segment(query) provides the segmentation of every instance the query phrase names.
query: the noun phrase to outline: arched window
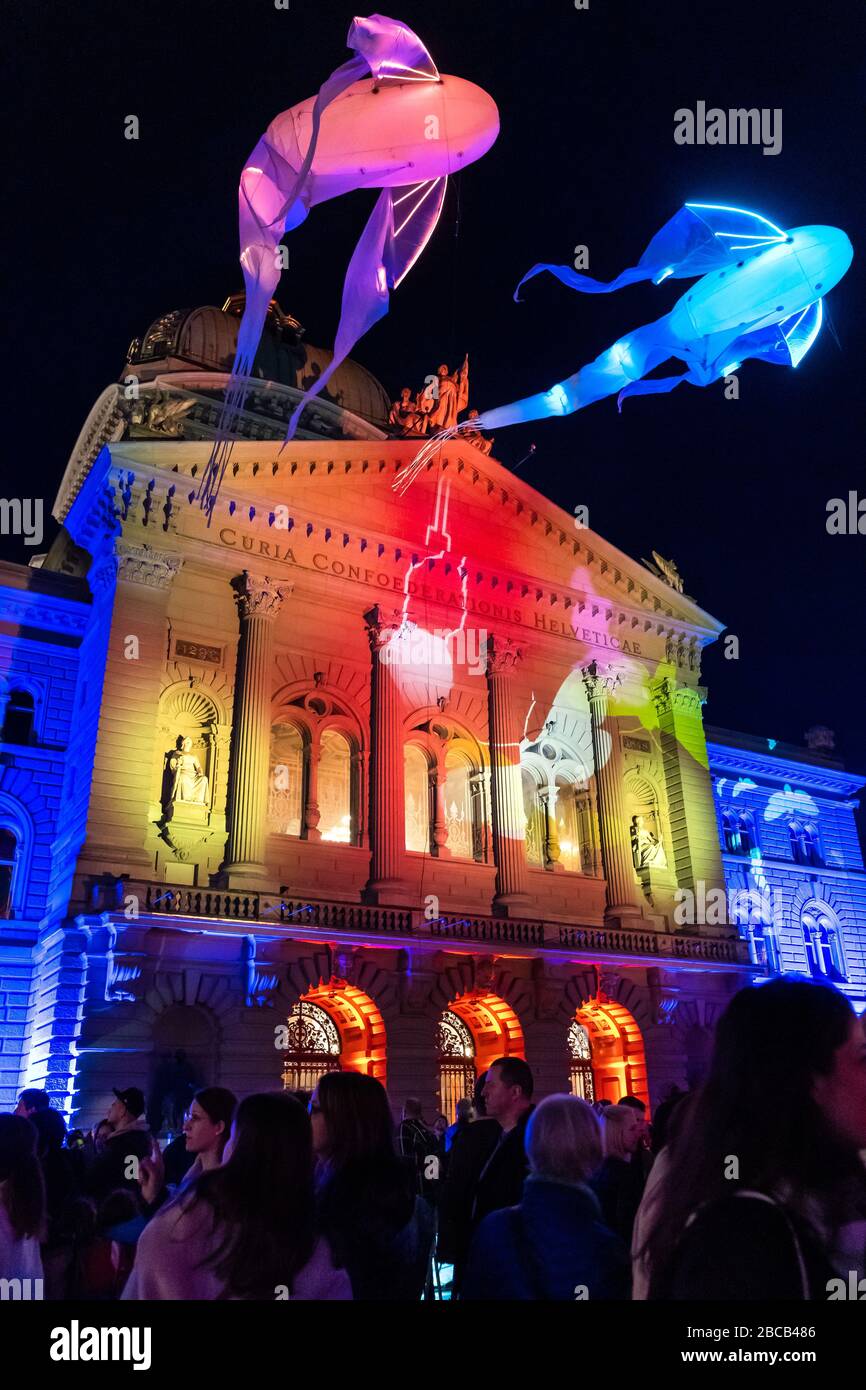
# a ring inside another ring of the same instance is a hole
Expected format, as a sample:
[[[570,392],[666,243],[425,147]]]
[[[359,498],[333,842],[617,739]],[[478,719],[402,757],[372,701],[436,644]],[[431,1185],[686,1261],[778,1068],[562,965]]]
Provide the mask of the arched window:
[[[738,852],[747,855],[751,855],[752,851],[757,849],[757,840],[754,819],[750,812],[741,812],[737,819],[740,848]]]
[[[847,979],[838,923],[830,909],[822,902],[814,901],[805,905],[801,914],[801,925],[809,970],[814,978],[842,982]]]
[[[348,739],[337,730],[326,729],[321,736],[318,771],[318,799],[321,816],[319,827],[322,840],[348,844],[355,842],[355,828],[352,801],[352,753]]]
[[[546,841],[544,822],[544,809],[541,802],[538,783],[532,771],[524,767],[521,774],[522,779],[523,803],[525,822],[525,852],[528,863],[540,866],[544,865]]]
[[[753,963],[765,967],[770,976],[781,974],[781,961],[778,943],[774,926],[761,920],[748,923],[747,929],[750,951],[750,957]]]
[[[754,818],[751,812],[740,812],[729,809],[723,813],[722,822],[725,851],[731,853],[751,856],[753,850],[758,849],[758,844]]]
[[[9,918],[12,914],[14,909],[13,898],[13,891],[18,848],[17,838],[10,829],[4,828],[0,830],[0,918]]]
[[[824,860],[820,847],[819,838],[817,830],[813,825],[809,824],[803,826],[803,843],[807,863],[814,866],[823,866]]]
[[[32,739],[35,714],[34,698],[29,692],[13,688],[8,698],[5,711],[2,732],[2,741],[10,744],[27,745]]]
[[[555,815],[560,855],[559,862],[566,871],[577,873],[581,871],[580,837],[578,821],[577,790],[574,783],[563,777],[557,776],[555,784]]]
[[[304,784],[304,740],[296,725],[280,723],[273,726],[271,733],[270,766],[267,826],[270,833],[301,836],[303,821]]]
[[[793,861],[803,865],[820,866],[824,863],[820,850],[817,829],[812,825],[794,821],[789,824],[789,831]]]
[[[407,850],[423,853],[430,851],[430,800],[429,767],[425,754],[417,744],[407,743],[404,748],[405,845]]]
[[[741,853],[741,845],[739,823],[739,818],[735,813],[728,811],[723,813],[722,821],[725,851],[736,854]]]
[[[321,1077],[328,1072],[340,1070],[341,1039],[337,1027],[326,1011],[314,1003],[301,1000],[292,1008],[287,1021],[287,1045],[283,1066],[283,1085],[286,1090],[313,1090]]]
[[[456,1117],[456,1105],[458,1100],[473,1096],[476,1075],[475,1062],[475,1043],[469,1027],[453,1010],[445,1010],[442,1015],[437,1028],[436,1041],[438,1055],[440,1110],[453,1123]]]
[[[570,1092],[591,1104],[595,1099],[594,1082],[592,1068],[592,1047],[588,1030],[575,1018],[569,1026],[567,1038],[570,1057]]]

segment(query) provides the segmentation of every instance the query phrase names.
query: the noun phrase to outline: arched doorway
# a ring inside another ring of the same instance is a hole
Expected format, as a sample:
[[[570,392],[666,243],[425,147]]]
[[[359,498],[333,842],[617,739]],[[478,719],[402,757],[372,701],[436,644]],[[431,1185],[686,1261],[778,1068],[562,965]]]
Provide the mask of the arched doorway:
[[[321,1076],[333,1070],[351,1070],[375,1077],[384,1084],[386,1077],[386,1044],[384,1020],[374,1001],[362,991],[343,980],[334,978],[327,984],[321,983],[304,994],[290,1012],[287,1021],[286,1046],[283,1056],[283,1086],[288,1089],[312,1090]]]
[[[502,1056],[525,1056],[524,1041],[521,1026],[513,1009],[499,996],[479,990],[468,992],[454,999],[441,1016],[437,1030],[440,1111],[453,1123],[458,1098],[472,1095],[475,1078],[487,1069],[492,1062]]]
[[[646,1059],[642,1035],[634,1018],[624,1006],[600,994],[583,1005],[576,1013],[569,1026],[567,1038],[571,1092],[588,1101],[608,1100],[615,1104],[630,1093],[649,1105]]]
[[[472,1097],[476,1077],[475,1054],[475,1043],[470,1029],[458,1015],[449,1009],[444,1011],[437,1027],[436,1039],[438,1060],[439,1098],[440,1111],[453,1123],[456,1117],[456,1105],[461,1098]]]
[[[587,1028],[575,1017],[570,1026],[568,1032],[568,1044],[570,1057],[569,1082],[571,1093],[590,1103],[595,1101],[595,1089],[592,1065],[592,1042]]]
[[[321,1076],[328,1072],[341,1069],[340,1058],[342,1047],[339,1031],[328,1013],[320,1006],[306,999],[300,999],[290,1012],[287,1021],[288,1032],[286,1052],[284,1056],[282,1081],[284,1089],[313,1091]]]
[[[219,1043],[214,1021],[210,1015],[194,1005],[177,1004],[167,1007],[154,1021],[152,1032],[152,1049],[147,1086],[147,1120],[154,1133],[178,1133],[183,1123],[183,1117],[195,1092],[201,1088],[215,1084],[219,1076]]]

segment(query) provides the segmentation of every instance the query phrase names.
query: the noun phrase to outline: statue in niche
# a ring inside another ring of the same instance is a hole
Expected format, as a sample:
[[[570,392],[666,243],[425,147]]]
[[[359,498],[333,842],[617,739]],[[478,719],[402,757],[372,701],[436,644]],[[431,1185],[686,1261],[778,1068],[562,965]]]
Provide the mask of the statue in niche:
[[[209,797],[209,782],[197,757],[193,752],[193,741],[189,736],[178,739],[178,748],[169,756],[168,767],[171,778],[171,787],[169,795],[169,803],[173,805],[182,804],[206,805]]]
[[[663,845],[647,826],[643,815],[634,815],[631,824],[631,837],[633,858],[635,867],[638,871],[651,867],[660,868],[666,867],[666,859]]]

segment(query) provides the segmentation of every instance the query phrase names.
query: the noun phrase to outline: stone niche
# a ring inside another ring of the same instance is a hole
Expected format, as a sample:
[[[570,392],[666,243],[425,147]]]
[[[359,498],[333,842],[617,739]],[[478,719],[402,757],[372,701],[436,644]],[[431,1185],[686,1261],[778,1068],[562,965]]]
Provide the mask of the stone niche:
[[[156,876],[168,883],[205,887],[223,859],[226,834],[225,812],[228,771],[230,729],[222,702],[195,677],[168,686],[160,696],[149,817]]]

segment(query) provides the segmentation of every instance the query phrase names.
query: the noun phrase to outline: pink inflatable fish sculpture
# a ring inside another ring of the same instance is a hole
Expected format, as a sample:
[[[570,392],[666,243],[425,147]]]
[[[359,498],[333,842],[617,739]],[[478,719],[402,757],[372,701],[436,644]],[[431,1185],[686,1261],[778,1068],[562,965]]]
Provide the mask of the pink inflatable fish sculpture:
[[[284,259],[278,246],[284,234],[300,225],[315,205],[360,188],[383,189],[347,268],[333,359],[295,409],[285,437],[291,440],[307,402],[321,390],[361,336],[387,313],[390,293],[408,273],[432,235],[442,210],[448,176],[480,158],[493,145],[499,130],[498,110],[490,95],[469,81],[440,73],[423,43],[407,26],[383,15],[354,19],[346,41],[354,56],[329,76],[316,95],[277,115],[257,144],[241,173],[239,188],[240,253],[246,296],[234,364],[220,419],[217,439],[197,495],[202,507],[211,515],[231,449],[231,430],[244,401],[268,306],[280,279]]]

